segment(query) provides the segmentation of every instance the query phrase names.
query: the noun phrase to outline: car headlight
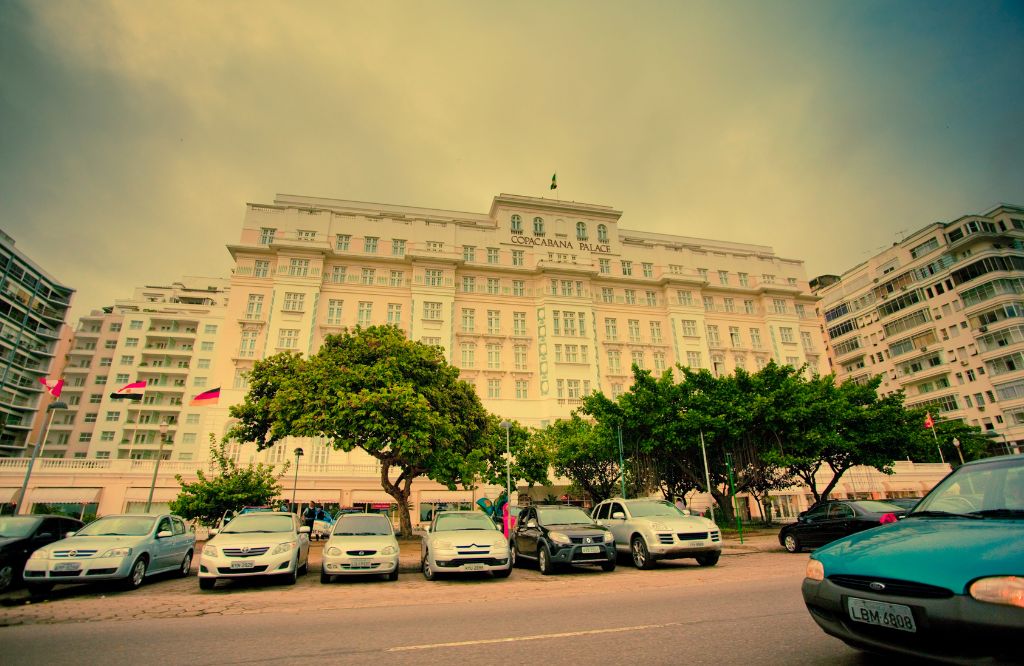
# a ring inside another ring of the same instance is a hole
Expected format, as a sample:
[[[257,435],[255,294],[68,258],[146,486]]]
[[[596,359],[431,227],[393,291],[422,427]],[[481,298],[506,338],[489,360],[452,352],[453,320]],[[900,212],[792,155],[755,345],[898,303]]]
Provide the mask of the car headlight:
[[[271,555],[275,555],[288,552],[294,548],[298,544],[295,542],[286,542],[278,544],[271,552]]]
[[[209,544],[203,546],[202,555],[210,557],[216,557],[218,554],[216,546]]]
[[[342,552],[340,548],[333,546],[326,549],[325,554],[329,556],[338,556],[342,554]]]
[[[605,532],[603,535],[603,541],[606,543],[612,542],[614,539],[614,535],[610,532]]]
[[[38,549],[32,553],[29,559],[32,560],[44,560],[49,559],[49,551],[45,549]]]
[[[132,552],[132,548],[128,547],[118,547],[116,548],[112,548],[102,554],[100,557],[104,558],[117,557],[126,557],[130,556]]]
[[[659,531],[666,531],[670,528],[664,523],[660,522],[652,522],[650,527],[654,530]]]
[[[1024,578],[1015,576],[1001,576],[980,579],[971,584],[969,591],[970,597],[983,602],[1024,608]]]
[[[556,531],[550,531],[548,534],[550,540],[555,543],[564,544],[571,544],[571,540],[569,536],[563,533]]]
[[[380,554],[385,555],[392,555],[398,552],[398,548],[394,546],[389,545],[380,550]]]
[[[824,580],[824,569],[823,564],[819,561],[811,558],[808,562],[805,573],[805,578],[818,581]]]

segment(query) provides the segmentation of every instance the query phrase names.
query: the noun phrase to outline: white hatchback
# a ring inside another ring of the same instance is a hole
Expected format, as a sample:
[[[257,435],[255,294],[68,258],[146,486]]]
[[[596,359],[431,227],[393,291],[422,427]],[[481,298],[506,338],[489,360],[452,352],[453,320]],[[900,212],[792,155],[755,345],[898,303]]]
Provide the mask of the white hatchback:
[[[384,515],[367,513],[363,514],[345,514],[339,517],[324,547],[320,583],[330,583],[334,576],[365,575],[369,574],[384,575],[391,581],[398,580],[399,546],[389,519]]]

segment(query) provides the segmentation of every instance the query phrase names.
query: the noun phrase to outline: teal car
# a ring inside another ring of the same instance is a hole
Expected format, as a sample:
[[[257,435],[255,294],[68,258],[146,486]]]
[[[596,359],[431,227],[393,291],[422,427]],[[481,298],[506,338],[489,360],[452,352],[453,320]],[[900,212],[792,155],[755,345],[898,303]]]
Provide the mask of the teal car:
[[[955,663],[1018,663],[1024,651],[1024,455],[995,457],[968,463],[949,474],[902,520],[838,540],[812,553],[802,587],[803,599],[814,621],[827,633],[856,648]]]

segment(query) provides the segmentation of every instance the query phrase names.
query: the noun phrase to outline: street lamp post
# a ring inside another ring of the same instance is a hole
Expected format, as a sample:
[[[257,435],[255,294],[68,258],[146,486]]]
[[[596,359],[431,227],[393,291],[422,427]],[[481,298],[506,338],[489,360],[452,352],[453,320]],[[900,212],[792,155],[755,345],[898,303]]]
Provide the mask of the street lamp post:
[[[295,469],[293,485],[293,491],[291,503],[291,507],[292,511],[295,511],[296,505],[295,506],[296,497],[299,462],[300,457],[304,455],[303,449],[299,447],[294,448],[295,462]]]
[[[623,455],[623,449],[622,428],[620,424],[618,427],[618,444],[620,472],[620,481],[621,495],[623,499],[626,499],[625,481],[624,477],[625,471]]]
[[[499,425],[505,429],[506,437],[506,499],[503,518],[504,532],[507,539],[510,533],[510,513],[511,491],[510,464],[511,460],[510,449],[510,430],[512,426],[511,422],[507,420],[503,420]]]
[[[18,515],[26,505],[25,499],[30,478],[35,461],[44,446],[56,410],[64,410],[68,409],[67,403],[60,401],[54,401],[47,406],[48,415],[46,424],[29,461],[20,494],[19,499],[14,511],[14,515]]]
[[[165,422],[160,422],[159,427],[160,440],[158,452],[154,467],[149,493],[146,506],[146,513],[150,512],[155,488],[155,484],[162,459],[162,453],[165,442],[166,444],[169,425]]]
[[[961,449],[961,441],[957,438],[953,438],[952,442],[956,449],[960,459],[962,465],[964,464],[964,460]]]

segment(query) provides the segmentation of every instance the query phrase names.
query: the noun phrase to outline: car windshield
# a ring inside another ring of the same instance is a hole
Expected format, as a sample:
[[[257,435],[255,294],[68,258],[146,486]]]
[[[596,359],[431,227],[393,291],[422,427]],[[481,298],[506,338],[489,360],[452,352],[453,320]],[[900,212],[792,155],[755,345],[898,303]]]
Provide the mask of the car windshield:
[[[286,514],[276,515],[265,513],[252,513],[238,516],[223,529],[221,533],[270,533],[291,532],[295,531],[292,517]]]
[[[436,519],[434,529],[435,532],[464,530],[494,530],[495,526],[489,517],[482,513],[453,513],[449,514],[439,514]]]
[[[0,517],[0,537],[12,538],[19,537],[25,537],[32,533],[42,519],[30,517],[17,517],[9,516],[7,517]]]
[[[573,507],[569,508],[538,508],[537,511],[539,520],[541,524],[550,525],[554,524],[561,525],[573,525],[578,524],[591,525],[595,522],[584,511],[578,508]]]
[[[909,517],[940,517],[944,515],[963,515],[979,518],[1024,518],[1024,456],[961,466],[936,486],[910,513]]]
[[[149,534],[154,526],[156,518],[147,516],[108,516],[99,519],[87,525],[77,532],[77,536],[141,536]]]
[[[638,502],[631,502],[627,505],[633,517],[650,517],[657,516],[674,517],[685,516],[685,514],[673,505],[667,502],[659,501],[642,501]]]
[[[337,536],[376,535],[389,535],[393,534],[390,522],[386,517],[378,515],[350,515],[341,516],[335,525],[332,535]]]

